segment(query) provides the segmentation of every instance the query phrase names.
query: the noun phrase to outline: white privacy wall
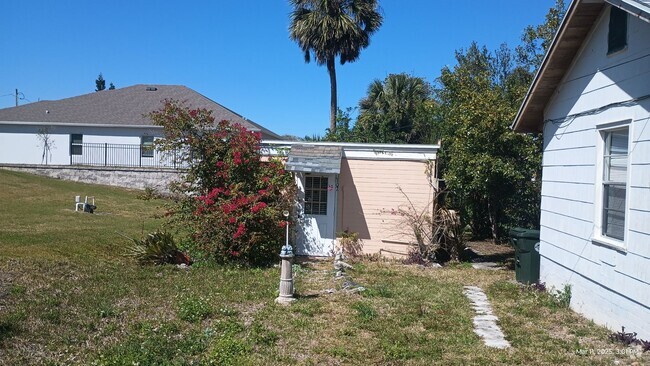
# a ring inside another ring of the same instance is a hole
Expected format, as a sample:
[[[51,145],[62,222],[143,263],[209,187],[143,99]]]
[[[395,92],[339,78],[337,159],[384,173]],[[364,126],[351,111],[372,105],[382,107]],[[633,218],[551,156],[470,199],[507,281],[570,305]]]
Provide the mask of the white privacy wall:
[[[51,138],[53,142],[48,159],[48,165],[70,165],[70,134],[83,134],[83,143],[136,144],[140,144],[140,139],[142,135],[153,136],[161,136],[161,129],[153,127],[149,128],[119,127],[74,126],[25,124],[4,124],[0,121],[0,164],[45,164],[43,157],[43,144],[37,135],[42,128],[47,127]]]
[[[545,111],[541,228],[541,280],[557,288],[569,283],[572,287],[571,307],[602,324],[619,331],[622,325],[629,331],[637,332],[641,338],[650,340],[650,99],[627,106],[609,108],[600,113],[559,122],[547,121],[650,94],[650,24],[629,15],[628,46],[624,51],[607,56],[608,9],[601,16]],[[592,241],[599,209],[594,203],[601,199],[597,191],[597,180],[601,137],[595,126],[629,120],[630,133],[625,241],[621,250]]]

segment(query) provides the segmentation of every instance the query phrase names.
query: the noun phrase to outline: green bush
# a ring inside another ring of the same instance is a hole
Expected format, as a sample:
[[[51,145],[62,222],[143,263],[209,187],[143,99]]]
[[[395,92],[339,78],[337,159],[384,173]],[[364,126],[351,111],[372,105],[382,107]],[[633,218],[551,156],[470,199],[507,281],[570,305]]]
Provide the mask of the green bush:
[[[127,256],[134,258],[142,265],[153,265],[190,263],[189,258],[179,250],[173,237],[171,234],[163,231],[157,231],[147,235],[142,239],[132,239],[132,245],[127,248]]]
[[[187,174],[171,187],[177,198],[177,202],[168,212],[172,222],[189,233],[195,249],[212,256],[220,262],[232,262],[248,264],[269,264],[275,260],[283,241],[286,223],[282,212],[293,208],[296,198],[296,188],[292,175],[284,170],[282,162],[278,159],[264,159],[260,150],[261,133],[250,131],[239,125],[223,121],[216,123],[209,110],[203,109],[190,109],[175,101],[168,100],[162,109],[149,115],[155,124],[163,127],[165,138],[157,141],[158,149],[172,153],[178,165],[188,166]]]

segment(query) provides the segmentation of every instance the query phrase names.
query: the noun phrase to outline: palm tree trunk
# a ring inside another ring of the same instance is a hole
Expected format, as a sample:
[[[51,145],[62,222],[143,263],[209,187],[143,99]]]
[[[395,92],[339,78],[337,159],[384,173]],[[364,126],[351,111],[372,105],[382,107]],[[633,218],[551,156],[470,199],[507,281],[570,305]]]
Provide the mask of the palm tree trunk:
[[[330,115],[330,133],[336,133],[336,126],[337,104],[337,85],[336,81],[335,58],[330,56],[327,61],[327,67],[330,78],[331,90]]]

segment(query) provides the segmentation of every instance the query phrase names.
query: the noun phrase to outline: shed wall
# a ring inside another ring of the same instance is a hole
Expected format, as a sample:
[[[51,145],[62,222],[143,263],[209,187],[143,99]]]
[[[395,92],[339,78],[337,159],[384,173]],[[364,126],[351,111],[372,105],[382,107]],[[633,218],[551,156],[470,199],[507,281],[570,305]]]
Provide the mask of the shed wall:
[[[606,9],[583,45],[574,63],[557,89],[545,112],[543,174],[541,213],[541,280],[557,288],[570,283],[573,293],[571,304],[573,308],[600,323],[618,330],[624,325],[628,331],[638,332],[641,338],[650,338],[650,125],[650,99],[627,105],[608,108],[601,111],[572,119],[551,121],[573,114],[640,97],[650,93],[650,25],[630,15],[627,50],[607,56],[607,40],[609,9]],[[626,223],[624,250],[616,249],[593,241],[598,210],[595,204],[600,199],[596,183],[598,179],[600,154],[598,150],[600,134],[595,126],[629,120],[630,141]]]
[[[426,172],[426,163],[422,161],[370,160],[342,158],[339,182],[337,213],[337,232],[345,230],[358,233],[363,243],[363,253],[374,253],[381,252],[382,255],[393,256],[408,253],[408,243],[413,240],[407,227],[404,223],[404,218],[390,213],[392,209],[404,208],[408,206],[407,196],[419,210],[424,209],[433,197],[433,190]]]

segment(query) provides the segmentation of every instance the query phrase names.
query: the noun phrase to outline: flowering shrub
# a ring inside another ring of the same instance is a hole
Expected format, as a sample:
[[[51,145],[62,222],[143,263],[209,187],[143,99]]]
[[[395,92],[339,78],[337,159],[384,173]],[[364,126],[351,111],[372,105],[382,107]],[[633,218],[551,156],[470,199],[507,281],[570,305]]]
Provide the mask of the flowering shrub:
[[[223,121],[215,123],[210,111],[203,109],[190,109],[175,101],[166,100],[162,109],[150,115],[154,123],[164,127],[165,138],[157,143],[160,150],[171,152],[178,163],[189,167],[184,179],[174,184],[171,189],[178,193],[178,204],[168,212],[174,222],[191,231],[192,242],[203,254],[212,255],[218,260],[251,264],[264,264],[275,260],[283,242],[285,222],[282,210],[291,210],[296,196],[295,184],[290,174],[284,171],[282,162],[277,159],[263,159],[260,150],[261,133],[250,131],[240,125]]]

